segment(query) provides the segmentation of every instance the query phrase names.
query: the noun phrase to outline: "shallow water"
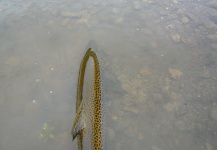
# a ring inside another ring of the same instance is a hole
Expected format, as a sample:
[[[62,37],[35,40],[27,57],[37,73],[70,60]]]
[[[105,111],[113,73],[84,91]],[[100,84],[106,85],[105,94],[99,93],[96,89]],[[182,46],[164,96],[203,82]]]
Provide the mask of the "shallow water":
[[[0,3],[0,118],[0,149],[4,150],[47,149],[77,149],[77,142],[71,142],[70,132],[75,114],[75,104],[78,69],[85,50],[85,46],[90,39],[96,40],[99,45],[102,55],[106,104],[106,149],[124,150],[174,150],[189,150],[217,150],[217,39],[217,2],[213,0],[160,0],[129,0],[95,1],[43,0],[32,1],[22,0],[9,1],[3,0]],[[48,128],[43,129],[46,123]]]

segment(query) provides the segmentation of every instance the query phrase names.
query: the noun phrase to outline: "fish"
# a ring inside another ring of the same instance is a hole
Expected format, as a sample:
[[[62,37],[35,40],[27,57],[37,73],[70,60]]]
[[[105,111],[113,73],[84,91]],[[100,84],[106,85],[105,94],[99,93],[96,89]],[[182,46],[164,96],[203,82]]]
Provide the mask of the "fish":
[[[72,142],[77,137],[78,150],[104,150],[105,145],[104,140],[105,117],[104,112],[105,111],[104,104],[103,91],[102,78],[101,63],[98,57],[98,47],[95,41],[92,40],[87,43],[87,50],[81,62],[79,72],[77,88],[76,105],[76,114],[72,128],[71,132],[72,136]]]

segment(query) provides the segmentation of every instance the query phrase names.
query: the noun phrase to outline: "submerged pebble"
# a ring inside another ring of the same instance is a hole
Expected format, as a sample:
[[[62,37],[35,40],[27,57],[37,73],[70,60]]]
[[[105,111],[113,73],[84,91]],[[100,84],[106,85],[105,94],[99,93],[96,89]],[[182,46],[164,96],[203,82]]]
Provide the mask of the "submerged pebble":
[[[63,20],[61,25],[64,26],[68,24],[69,22],[69,18],[67,18]]]
[[[119,13],[119,9],[118,8],[114,8],[113,7],[112,12],[116,14],[117,13]]]
[[[151,47],[153,48],[157,48],[158,46],[157,42],[153,41],[152,43],[151,41]]]
[[[114,120],[117,120],[119,118],[115,115],[113,115],[110,117]]]
[[[141,5],[140,1],[136,0],[132,1],[133,3],[133,8],[137,10],[138,9],[142,6]]]
[[[117,23],[118,24],[123,22],[123,17],[119,17],[121,18],[117,18],[115,21],[115,23]]]
[[[140,132],[138,135],[138,140],[143,140],[144,139],[144,135]]]
[[[178,34],[173,34],[172,33],[171,38],[175,43],[177,43],[181,42],[181,36]]]
[[[88,18],[81,18],[77,20],[76,23],[79,24],[87,24],[88,22]]]
[[[152,146],[152,150],[163,150],[155,146]]]
[[[217,43],[217,34],[211,34],[207,36],[208,39],[214,41],[216,41]]]
[[[171,78],[176,79],[181,79],[179,78],[183,75],[182,71],[178,70],[179,69],[169,68],[168,70]]]
[[[78,15],[76,13],[69,11],[64,11],[66,10],[62,11],[61,10],[60,15],[63,17],[76,17]]]
[[[183,24],[185,24],[189,23],[189,19],[186,17],[182,17],[181,20]]]
[[[5,102],[5,98],[3,93],[0,93],[0,105],[3,106]]]
[[[139,72],[140,75],[143,76],[148,76],[152,74],[150,73],[152,73],[150,68],[146,66],[145,66],[141,68]]]
[[[165,106],[163,106],[166,111],[169,112],[175,112],[178,108],[180,104],[181,103],[175,102],[170,102],[166,104],[163,105]]]
[[[129,125],[125,131],[124,132],[127,136],[131,138],[136,137],[138,131],[135,125],[133,124],[134,125]]]
[[[177,14],[182,15],[187,11],[183,8],[179,8],[177,11]]]
[[[115,132],[112,128],[108,128],[107,131],[108,131],[108,135],[111,141],[112,140],[113,140],[115,136]]]
[[[140,110],[136,107],[131,106],[127,106],[123,109],[126,111],[127,111],[137,114],[139,111]]]
[[[214,150],[212,145],[208,142],[206,142],[206,146],[207,150]]]
[[[217,43],[214,43],[209,46],[215,51],[217,51]]]
[[[217,107],[213,107],[211,111],[211,115],[213,119],[217,121]]]
[[[177,0],[171,0],[172,3],[176,4],[180,1]]]
[[[20,64],[20,59],[18,57],[14,56],[10,57],[5,61],[6,66],[7,65],[14,66],[16,66]]]

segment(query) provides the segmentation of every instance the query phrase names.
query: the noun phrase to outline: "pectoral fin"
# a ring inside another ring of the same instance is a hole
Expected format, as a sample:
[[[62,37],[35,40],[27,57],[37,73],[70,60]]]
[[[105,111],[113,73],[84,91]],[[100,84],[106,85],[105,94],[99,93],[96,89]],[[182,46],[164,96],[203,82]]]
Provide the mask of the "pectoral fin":
[[[71,132],[72,136],[73,141],[79,133],[82,132],[82,131],[85,127],[85,117],[83,108],[83,104],[82,102],[77,112],[72,128]]]

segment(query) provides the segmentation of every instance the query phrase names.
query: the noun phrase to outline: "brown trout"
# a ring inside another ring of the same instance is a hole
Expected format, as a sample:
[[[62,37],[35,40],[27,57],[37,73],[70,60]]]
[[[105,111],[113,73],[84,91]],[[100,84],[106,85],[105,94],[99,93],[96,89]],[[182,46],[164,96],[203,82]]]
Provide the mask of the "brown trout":
[[[71,133],[73,141],[77,137],[78,146],[78,150],[104,150],[104,137],[103,133],[104,127],[104,114],[103,116],[104,110],[103,98],[102,83],[102,77],[101,79],[102,74],[99,60],[97,54],[97,50],[96,45],[94,41],[90,41],[88,45],[89,46],[85,55],[81,63],[79,73],[77,89],[76,110],[76,114],[74,122]]]

